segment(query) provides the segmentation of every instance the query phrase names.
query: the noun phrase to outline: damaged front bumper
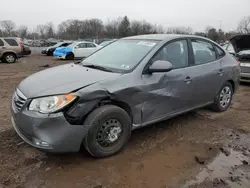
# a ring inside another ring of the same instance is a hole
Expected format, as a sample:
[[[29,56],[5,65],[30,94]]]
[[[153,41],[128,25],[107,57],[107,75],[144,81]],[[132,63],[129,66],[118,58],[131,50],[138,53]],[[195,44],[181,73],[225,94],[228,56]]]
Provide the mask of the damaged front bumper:
[[[12,123],[14,128],[17,133],[25,142],[34,147],[50,152],[62,153],[69,152],[76,152],[80,150],[84,137],[88,130],[88,126],[82,125],[72,125],[68,123],[64,116],[62,112],[53,114],[42,114],[35,112],[29,111],[24,109],[24,110],[20,112],[15,112],[12,108]]]

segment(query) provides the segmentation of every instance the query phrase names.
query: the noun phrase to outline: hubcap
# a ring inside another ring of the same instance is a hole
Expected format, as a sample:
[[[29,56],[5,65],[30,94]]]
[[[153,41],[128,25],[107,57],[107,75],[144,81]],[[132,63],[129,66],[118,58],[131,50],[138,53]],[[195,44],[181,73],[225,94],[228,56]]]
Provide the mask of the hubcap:
[[[106,121],[105,121],[101,127],[100,125],[100,127],[97,134],[97,141],[101,146],[106,147],[107,147],[115,143],[120,137],[122,131],[122,127],[120,123],[117,119],[110,119]]]
[[[231,91],[230,87],[227,86],[223,88],[220,94],[220,105],[222,108],[226,108],[229,104],[231,99]]]
[[[15,58],[11,55],[7,55],[6,57],[6,61],[10,63],[14,62]]]

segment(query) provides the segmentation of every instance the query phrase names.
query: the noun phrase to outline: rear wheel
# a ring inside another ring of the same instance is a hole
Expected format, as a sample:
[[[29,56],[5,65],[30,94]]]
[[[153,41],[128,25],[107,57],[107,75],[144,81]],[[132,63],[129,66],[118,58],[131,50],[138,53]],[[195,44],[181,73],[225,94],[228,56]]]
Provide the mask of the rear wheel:
[[[70,54],[67,54],[65,58],[67,59],[65,60],[74,60],[74,54],[72,53],[68,53]]]
[[[4,62],[9,63],[15,63],[16,59],[17,59],[15,54],[13,53],[7,53],[5,54],[4,54],[2,59],[3,59]]]
[[[85,148],[92,156],[97,157],[106,157],[111,156],[119,152],[125,145],[129,139],[131,134],[131,119],[127,113],[127,112],[120,108],[116,106],[112,105],[106,105],[98,108],[93,111],[86,119],[84,123],[85,125],[89,125],[90,129],[83,142]]]
[[[222,86],[222,87],[218,94],[217,95],[213,105],[212,104],[212,108],[214,111],[221,112],[226,111],[230,105],[232,100],[233,94],[233,89],[231,83],[227,82]]]

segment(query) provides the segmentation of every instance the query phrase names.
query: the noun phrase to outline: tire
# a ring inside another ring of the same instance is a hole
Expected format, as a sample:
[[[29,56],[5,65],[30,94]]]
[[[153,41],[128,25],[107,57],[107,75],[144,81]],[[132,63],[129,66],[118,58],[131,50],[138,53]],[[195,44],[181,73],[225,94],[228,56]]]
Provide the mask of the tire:
[[[84,125],[89,125],[90,129],[84,139],[83,144],[86,150],[94,157],[100,158],[104,157],[108,157],[114,155],[123,149],[130,137],[131,133],[132,124],[130,116],[128,115],[126,111],[116,106],[112,105],[106,105],[98,108],[89,114],[84,123]],[[119,133],[117,133],[117,137],[113,136],[108,137],[107,134],[108,130],[110,135],[114,129],[117,128],[116,125],[119,125],[121,128]],[[116,140],[111,142],[109,139],[116,139]],[[104,146],[105,143],[108,146]],[[112,128],[113,124],[115,126]],[[107,135],[105,136],[102,135]]]
[[[5,54],[4,54],[2,58],[3,62],[8,63],[15,63],[17,59],[15,54],[13,53],[7,53]]]
[[[70,53],[66,55],[65,59],[68,60],[74,60],[74,54],[72,53]]]
[[[48,53],[47,51],[47,56],[53,56],[53,52],[49,51]]]
[[[212,110],[216,111],[217,112],[222,112],[226,111],[229,107],[231,103],[233,95],[233,88],[231,83],[230,82],[226,82],[222,87],[216,97],[212,106],[211,105]],[[220,102],[223,100],[222,95],[223,91],[225,94],[225,91],[229,91],[227,92],[226,92],[228,96],[227,98],[226,96],[224,102]],[[225,102],[226,101],[228,102]],[[226,105],[223,105],[224,104]]]

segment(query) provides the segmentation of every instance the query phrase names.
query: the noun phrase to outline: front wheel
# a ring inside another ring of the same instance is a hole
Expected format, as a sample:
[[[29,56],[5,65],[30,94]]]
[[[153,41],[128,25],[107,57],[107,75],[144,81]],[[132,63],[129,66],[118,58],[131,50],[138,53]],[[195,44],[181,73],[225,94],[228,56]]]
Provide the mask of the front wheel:
[[[85,148],[92,156],[97,157],[106,157],[111,156],[121,151],[129,139],[131,134],[131,129],[132,125],[130,116],[122,109],[116,106],[112,105],[106,105],[100,107],[96,109],[91,113],[89,115],[85,120],[84,125],[90,126],[88,133],[85,138],[83,144]]]
[[[232,84],[230,82],[226,82],[222,87],[217,95],[215,101],[214,99],[214,104],[212,105],[212,109],[217,112],[222,112],[226,111],[229,107],[231,103],[233,95],[233,91]]]

